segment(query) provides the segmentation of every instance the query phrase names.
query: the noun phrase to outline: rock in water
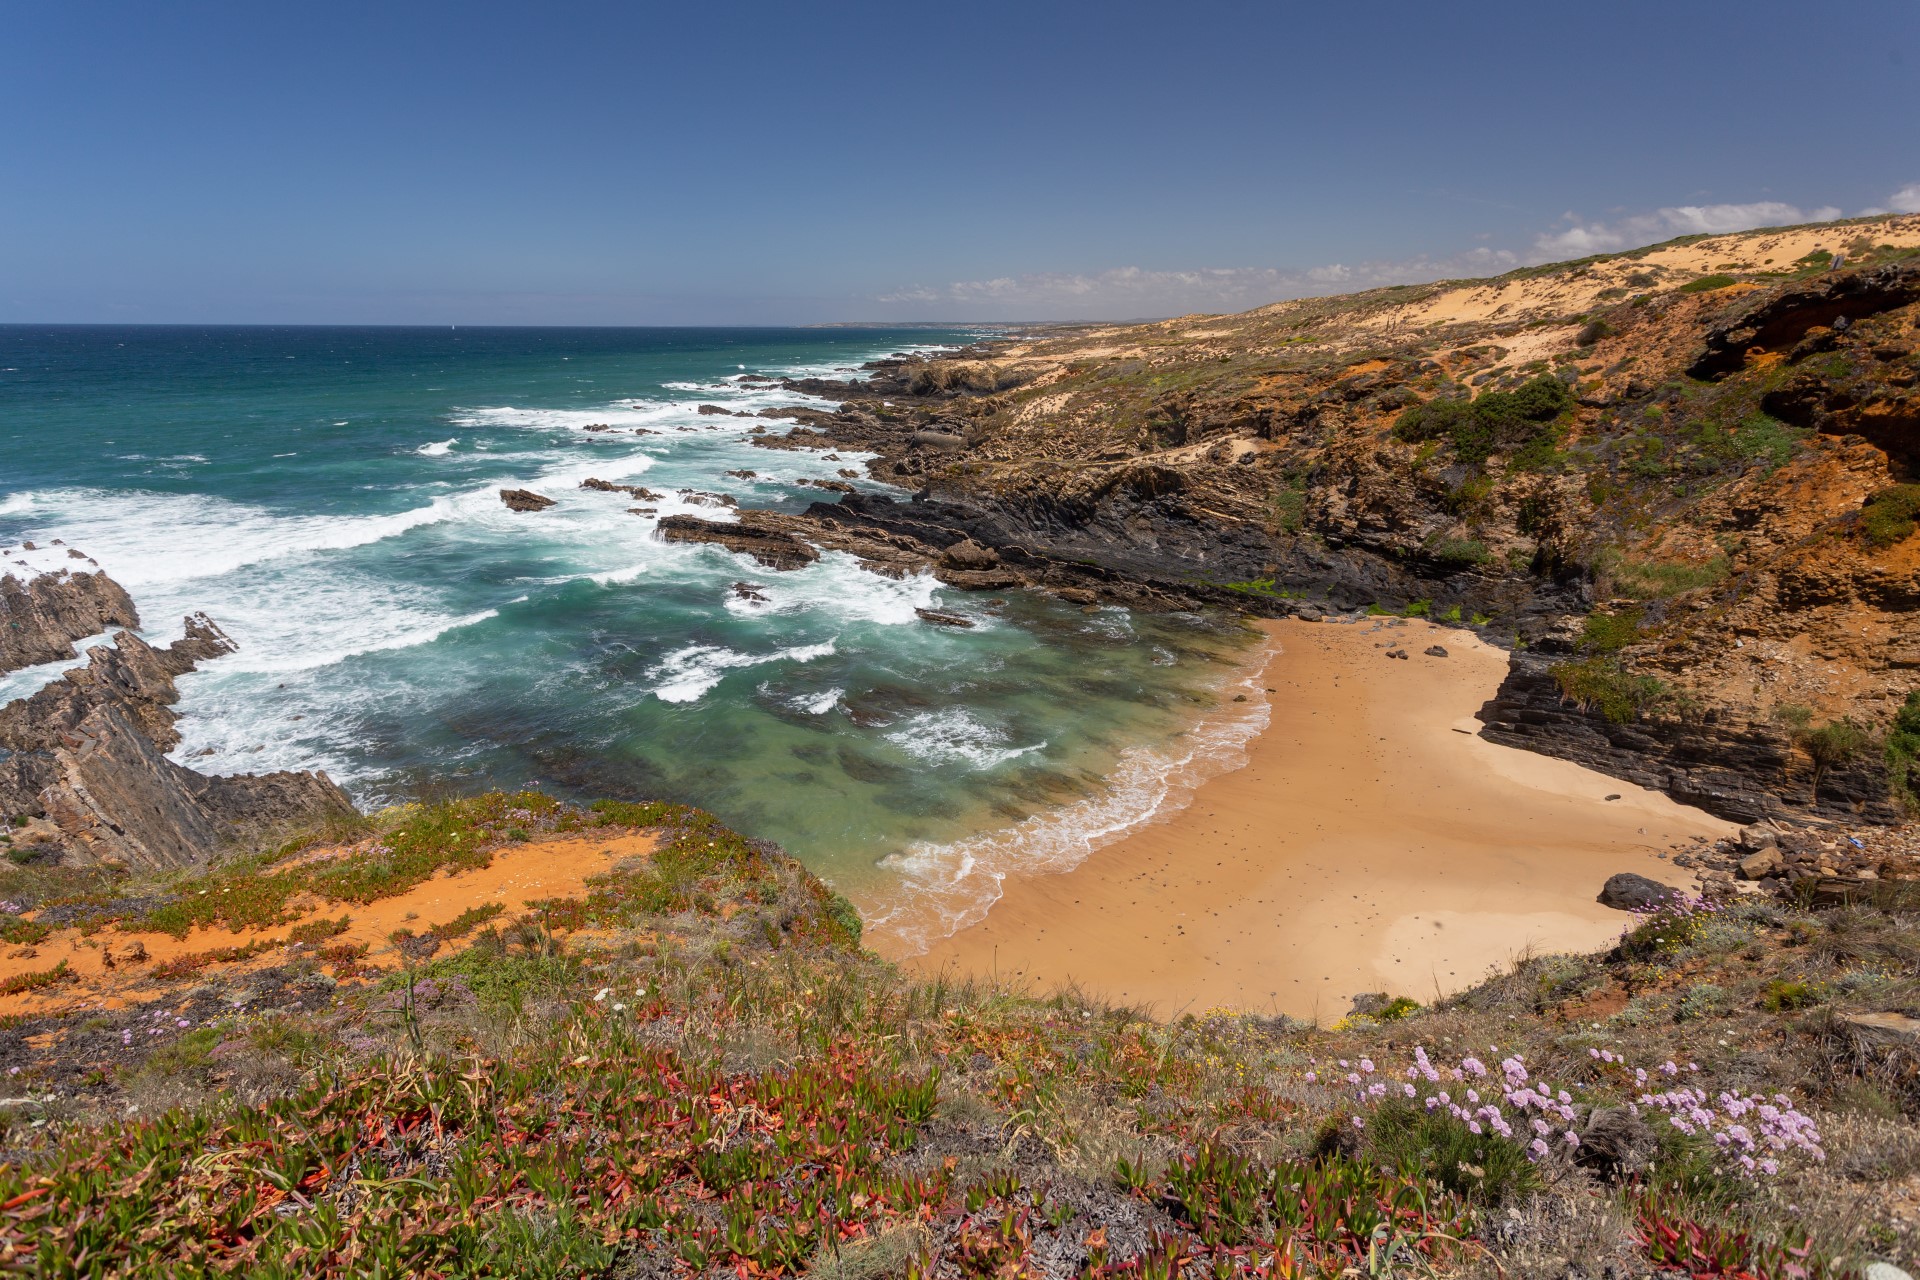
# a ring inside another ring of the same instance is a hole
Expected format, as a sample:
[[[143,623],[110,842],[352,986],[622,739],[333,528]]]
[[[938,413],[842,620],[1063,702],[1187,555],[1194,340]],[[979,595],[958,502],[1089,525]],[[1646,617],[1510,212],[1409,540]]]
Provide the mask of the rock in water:
[[[963,628],[972,628],[975,624],[969,619],[957,614],[926,608],[916,608],[915,612],[920,619],[933,625]]]
[[[36,573],[28,569],[23,580],[18,569],[0,576],[0,675],[24,667],[77,657],[74,641],[117,627],[139,626],[137,611],[128,593],[103,572],[77,572],[63,569]]]
[[[777,570],[794,570],[806,567],[819,559],[819,551],[779,525],[779,518],[756,512],[748,512],[737,522],[716,522],[688,515],[671,515],[661,519],[657,527],[657,534],[666,541],[716,544],[736,552],[749,555],[762,564]]]
[[[528,490],[520,489],[502,489],[499,494],[503,502],[510,510],[517,512],[532,512],[541,510],[555,505],[555,500]]]
[[[1597,899],[1602,905],[1626,911],[1647,911],[1666,901],[1681,897],[1681,891],[1644,876],[1633,873],[1620,873],[1608,878]]]

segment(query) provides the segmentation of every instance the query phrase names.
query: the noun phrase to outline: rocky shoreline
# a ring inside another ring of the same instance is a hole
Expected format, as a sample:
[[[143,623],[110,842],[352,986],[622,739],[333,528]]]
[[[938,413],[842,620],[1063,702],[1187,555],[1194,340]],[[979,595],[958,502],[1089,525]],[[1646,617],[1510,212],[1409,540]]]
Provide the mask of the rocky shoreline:
[[[44,549],[29,542],[18,549],[0,547],[0,675],[26,667],[76,658],[75,642],[117,627],[138,627],[138,613],[130,596],[83,553],[57,542]],[[68,567],[72,561],[95,566],[92,571]],[[57,567],[41,568],[33,562],[51,559]]]
[[[763,410],[795,425],[755,437],[762,448],[865,451],[871,477],[914,490],[908,501],[857,492],[793,515],[742,510],[738,524],[671,517],[662,537],[730,546],[775,569],[802,567],[824,550],[844,550],[883,574],[929,569],[952,587],[1026,588],[1156,610],[1224,606],[1271,618],[1406,611],[1463,626],[1514,652],[1507,680],[1480,714],[1488,739],[1585,764],[1736,821],[1896,822],[1901,816],[1878,752],[1858,751],[1813,770],[1800,741],[1777,713],[1803,692],[1836,723],[1895,710],[1911,661],[1856,637],[1900,624],[1920,602],[1920,575],[1847,561],[1809,566],[1836,537],[1858,539],[1857,505],[1910,464],[1914,342],[1920,268],[1904,261],[1765,289],[1642,297],[1579,329],[1555,330],[1571,431],[1593,433],[1592,450],[1537,469],[1516,460],[1502,472],[1400,442],[1396,421],[1434,388],[1508,388],[1547,360],[1516,366],[1501,345],[1550,321],[1520,313],[1511,323],[1437,326],[1437,337],[1387,342],[1368,311],[1420,301],[1449,286],[1366,295],[1279,306],[1231,319],[1239,330],[1161,324],[1062,341],[999,339],[949,353],[873,361],[862,380],[783,379],[785,389],[835,401],[836,409]],[[1681,439],[1695,472],[1719,474],[1665,493],[1635,476],[1659,474],[1622,453],[1616,423],[1664,421],[1760,393],[1771,441],[1744,461],[1704,427]],[[1257,378],[1226,371],[1273,331],[1306,330],[1337,351]],[[1589,658],[1622,688],[1664,691],[1626,714],[1563,692],[1555,669]],[[1814,652],[1851,664],[1878,704],[1834,691],[1802,665]],[[1626,650],[1593,648],[1591,618],[1630,620]],[[1753,671],[1773,714],[1734,691],[1763,650],[1788,668]],[[1627,522],[1593,495],[1636,486],[1640,513]],[[1681,585],[1631,591],[1637,555]],[[1795,498],[1783,499],[1768,477],[1791,459]],[[1706,649],[1720,687],[1689,686]],[[1707,540],[1686,527],[1711,521],[1724,531]],[[1637,347],[1609,340],[1614,330],[1637,330]]]
[[[88,653],[88,660],[32,694],[0,707],[0,817],[7,821],[6,854],[18,864],[42,862],[153,871],[195,865],[249,837],[356,814],[350,798],[321,771],[286,771],[260,775],[204,775],[166,759],[165,752],[178,745],[176,679],[206,661],[234,651],[235,645],[208,617],[188,616],[183,638],[161,650],[123,629]],[[138,625],[130,598],[104,572],[36,577],[23,592],[0,592],[0,632],[34,636],[43,653],[63,629],[83,637],[98,632],[100,621]]]

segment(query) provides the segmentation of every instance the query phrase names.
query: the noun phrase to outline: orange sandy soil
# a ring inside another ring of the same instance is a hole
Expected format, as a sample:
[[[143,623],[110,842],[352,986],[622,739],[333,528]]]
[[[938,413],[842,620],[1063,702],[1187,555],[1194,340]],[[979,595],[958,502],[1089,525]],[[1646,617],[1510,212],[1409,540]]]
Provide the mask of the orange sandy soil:
[[[605,833],[530,841],[498,848],[489,867],[440,875],[404,893],[362,906],[295,899],[304,919],[351,917],[348,930],[322,944],[365,943],[368,963],[389,968],[399,960],[389,936],[403,927],[422,934],[434,925],[448,923],[469,909],[497,902],[504,908],[501,924],[513,919],[530,901],[583,894],[587,878],[605,872],[626,859],[651,853],[657,841],[652,835]],[[153,965],[184,955],[246,945],[259,939],[284,939],[292,925],[236,933],[225,928],[195,929],[184,940],[156,932],[123,932],[113,924],[85,938],[77,928],[59,931],[33,948],[14,949],[0,956],[0,981],[20,973],[49,970],[64,959],[78,980],[18,995],[0,996],[0,1014],[45,1014],[87,1007],[112,1008],[161,996],[167,988],[149,975]],[[284,962],[290,953],[277,948],[245,961],[209,965],[204,974],[229,975]],[[127,958],[136,942],[145,947],[147,960],[131,966]],[[112,949],[117,966],[109,972],[101,959],[104,948]]]
[[[1692,838],[1730,835],[1732,824],[1578,765],[1487,743],[1472,717],[1505,674],[1507,655],[1464,631],[1384,620],[1347,625],[1285,621],[1266,624],[1280,646],[1265,669],[1273,723],[1251,746],[1247,765],[1202,783],[1189,806],[1136,829],[1067,873],[1007,878],[1001,898],[982,922],[936,944],[924,955],[895,957],[917,970],[1010,978],[1043,989],[1075,982],[1090,994],[1168,1014],[1228,1006],[1332,1021],[1346,1013],[1353,994],[1381,990],[1426,1002],[1469,985],[1523,953],[1594,950],[1614,940],[1631,917],[1598,905],[1594,896],[1608,875],[1628,870],[1681,886],[1691,882],[1659,854]],[[1396,644],[1412,656],[1403,662],[1382,656]],[[1438,642],[1451,656],[1430,658],[1421,651]]]

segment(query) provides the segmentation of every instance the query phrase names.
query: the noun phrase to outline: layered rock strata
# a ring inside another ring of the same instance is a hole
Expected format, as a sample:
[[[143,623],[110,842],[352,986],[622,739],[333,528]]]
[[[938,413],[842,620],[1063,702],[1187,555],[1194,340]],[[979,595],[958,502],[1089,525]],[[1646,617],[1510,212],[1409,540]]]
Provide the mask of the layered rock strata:
[[[89,653],[89,661],[28,697],[0,707],[0,812],[12,819],[28,818],[69,864],[159,869],[195,864],[250,833],[354,814],[350,799],[322,771],[222,777],[201,774],[166,759],[164,753],[180,742],[172,706],[180,697],[174,680],[200,662],[233,651],[233,643],[203,614],[187,618],[185,637],[160,650],[125,630]]]
[[[27,667],[76,657],[75,641],[118,627],[138,627],[138,615],[130,596],[103,571],[63,570],[39,573],[23,570],[0,575],[0,674]],[[72,558],[90,564],[80,552],[71,551]]]

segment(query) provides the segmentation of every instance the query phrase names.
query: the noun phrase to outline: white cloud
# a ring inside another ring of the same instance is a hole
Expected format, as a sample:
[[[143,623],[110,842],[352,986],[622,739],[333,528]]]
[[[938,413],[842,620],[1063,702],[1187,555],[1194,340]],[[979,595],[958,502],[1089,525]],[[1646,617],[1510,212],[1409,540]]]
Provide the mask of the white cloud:
[[[1423,256],[1404,260],[1325,264],[1308,268],[1237,267],[1158,270],[1126,265],[1097,273],[1036,273],[900,289],[871,299],[914,317],[1018,319],[1132,319],[1200,312],[1236,312],[1284,299],[1446,279],[1495,275],[1523,265],[1618,251],[1691,234],[1723,234],[1762,227],[1827,221],[1849,216],[1833,205],[1808,208],[1777,201],[1670,206],[1608,220],[1589,220],[1569,211],[1558,229],[1536,236],[1528,252],[1483,247],[1442,258]],[[1920,213],[1920,183],[1912,183],[1888,196],[1885,208],[1868,208],[1851,216],[1869,216],[1887,212]]]
[[[1359,290],[1378,286],[1502,272],[1522,264],[1522,257],[1509,251],[1480,248],[1450,257],[1368,262],[1356,264],[1333,263],[1302,269],[1255,267],[1154,270],[1129,265],[1097,273],[1039,273],[955,282],[939,288],[920,286],[879,296],[877,302],[929,307],[943,314],[974,313],[1025,319],[1051,318],[1122,319],[1201,312],[1241,311],[1285,298]]]
[[[1764,201],[1752,203],[1674,206],[1610,221],[1588,221],[1571,212],[1562,219],[1569,225],[1536,237],[1533,248],[1542,259],[1577,257],[1637,247],[1689,234],[1721,234],[1763,227],[1828,221],[1850,216],[1834,205],[1806,208],[1782,202]],[[1903,213],[1920,212],[1920,183],[1908,185],[1888,198],[1887,207],[1864,208],[1851,216],[1870,216],[1891,211]]]

